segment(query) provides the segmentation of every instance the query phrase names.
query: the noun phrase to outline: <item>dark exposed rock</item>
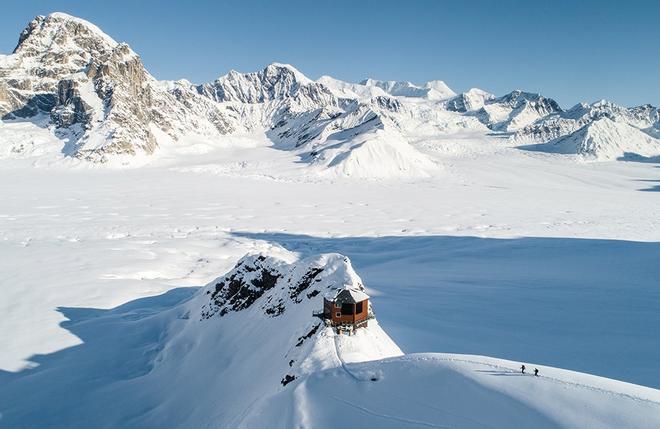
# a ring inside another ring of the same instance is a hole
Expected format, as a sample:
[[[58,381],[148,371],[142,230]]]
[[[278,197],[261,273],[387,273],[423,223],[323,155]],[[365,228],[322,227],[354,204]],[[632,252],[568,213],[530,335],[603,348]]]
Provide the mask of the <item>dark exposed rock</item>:
[[[296,379],[297,378],[293,375],[288,374],[283,377],[281,381],[282,386],[285,386]]]
[[[299,295],[311,286],[313,280],[322,272],[323,272],[323,268],[312,268],[304,275],[295,287],[290,290],[290,298],[297,302],[300,302]]]
[[[273,288],[282,276],[276,269],[262,265],[265,259],[256,258],[253,264],[245,264],[241,261],[229,276],[216,283],[210,297],[210,304],[202,311],[202,318],[209,318],[216,314],[223,316],[231,312],[248,308],[267,291]],[[265,309],[266,314],[276,316],[284,311],[284,306],[280,303]]]
[[[298,338],[298,340],[296,344],[296,348],[302,345],[306,339],[307,339],[313,336],[318,330],[321,325],[322,324],[317,324],[306,334]]]

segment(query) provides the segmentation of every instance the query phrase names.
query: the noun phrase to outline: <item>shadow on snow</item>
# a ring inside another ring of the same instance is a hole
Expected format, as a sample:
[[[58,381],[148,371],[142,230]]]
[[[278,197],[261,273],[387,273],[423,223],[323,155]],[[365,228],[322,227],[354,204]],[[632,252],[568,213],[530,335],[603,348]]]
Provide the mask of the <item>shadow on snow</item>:
[[[591,373],[660,388],[660,374],[656,368],[660,358],[660,311],[660,243],[568,238],[525,238],[507,239],[443,236],[410,236],[326,238],[295,234],[238,232],[236,237],[272,242],[304,255],[326,252],[339,252],[348,255],[370,291],[375,312],[382,326],[405,352],[443,352],[487,355],[535,364],[544,364]],[[78,337],[83,343],[56,352],[29,358],[36,366],[14,373],[0,370],[0,423],[39,421],[66,427],[74,415],[76,424],[82,427],[96,425],[98,416],[104,416],[104,423],[131,426],[127,413],[144,424],[160,405],[162,387],[144,382],[162,351],[167,334],[186,318],[179,304],[189,299],[198,288],[177,288],[159,296],[137,299],[110,310],[66,307],[57,309],[68,319],[60,325]],[[109,412],[115,407],[122,410],[121,416]]]
[[[370,290],[376,315],[382,326],[405,352],[442,352],[484,355],[561,367],[660,388],[660,373],[656,370],[660,357],[660,333],[655,327],[660,325],[660,243],[612,240],[562,238],[532,238],[501,239],[447,236],[409,236],[324,238],[293,234],[238,232],[235,236],[277,243],[283,247],[305,255],[326,252],[338,252],[350,257],[356,270]]]

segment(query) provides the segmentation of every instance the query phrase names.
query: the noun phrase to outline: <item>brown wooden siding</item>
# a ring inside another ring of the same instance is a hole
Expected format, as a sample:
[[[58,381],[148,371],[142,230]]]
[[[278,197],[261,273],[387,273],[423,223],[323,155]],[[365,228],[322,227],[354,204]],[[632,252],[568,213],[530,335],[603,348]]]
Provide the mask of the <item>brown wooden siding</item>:
[[[354,324],[363,320],[367,319],[368,315],[368,307],[369,309],[368,299],[357,304],[353,305],[354,307],[362,303],[362,312],[355,314],[349,314],[347,315],[341,314],[341,308],[336,308],[331,301],[324,301],[324,312],[331,310],[330,318],[333,324]],[[338,312],[341,315],[337,316]]]

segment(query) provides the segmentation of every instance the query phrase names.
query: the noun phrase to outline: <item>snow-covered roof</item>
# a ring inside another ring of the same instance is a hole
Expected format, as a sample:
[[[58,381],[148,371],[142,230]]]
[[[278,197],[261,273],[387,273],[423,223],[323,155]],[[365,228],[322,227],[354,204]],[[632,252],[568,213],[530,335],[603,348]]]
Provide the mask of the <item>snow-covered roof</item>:
[[[327,299],[341,303],[357,303],[369,299],[369,296],[363,291],[354,287],[345,287],[333,296],[326,296]]]

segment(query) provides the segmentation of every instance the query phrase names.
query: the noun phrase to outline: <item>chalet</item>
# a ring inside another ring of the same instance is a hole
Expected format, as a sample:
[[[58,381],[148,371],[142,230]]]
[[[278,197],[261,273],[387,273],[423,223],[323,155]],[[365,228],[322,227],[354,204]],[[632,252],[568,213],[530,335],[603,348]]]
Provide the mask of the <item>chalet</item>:
[[[323,319],[332,326],[343,326],[355,328],[366,327],[368,319],[372,317],[369,306],[369,297],[364,291],[351,287],[346,287],[334,295],[324,297],[323,308]]]

